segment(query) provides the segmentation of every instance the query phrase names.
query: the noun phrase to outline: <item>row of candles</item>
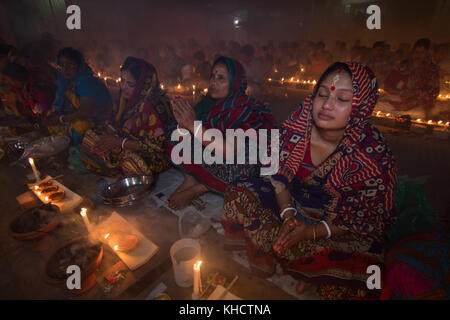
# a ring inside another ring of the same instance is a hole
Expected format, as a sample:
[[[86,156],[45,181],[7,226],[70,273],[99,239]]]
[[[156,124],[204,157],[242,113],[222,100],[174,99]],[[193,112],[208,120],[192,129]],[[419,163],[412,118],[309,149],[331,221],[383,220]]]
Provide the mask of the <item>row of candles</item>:
[[[419,124],[423,124],[447,128],[450,126],[450,122],[445,122],[442,120],[436,121],[430,120],[426,120],[419,118],[416,119],[412,119],[411,122]],[[375,116],[378,118],[382,118],[395,119],[395,115],[394,115],[390,113],[385,113],[381,111],[376,111]]]

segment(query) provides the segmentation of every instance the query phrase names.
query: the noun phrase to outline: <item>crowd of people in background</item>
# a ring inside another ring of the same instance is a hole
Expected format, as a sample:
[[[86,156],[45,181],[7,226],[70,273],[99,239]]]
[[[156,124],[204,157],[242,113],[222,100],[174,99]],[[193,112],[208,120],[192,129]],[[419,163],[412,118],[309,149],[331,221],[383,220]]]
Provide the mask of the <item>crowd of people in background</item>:
[[[317,79],[333,61],[351,61],[366,64],[375,72],[380,86],[387,94],[382,107],[391,113],[421,109],[427,118],[438,115],[441,119],[449,116],[448,110],[440,108],[437,112],[432,112],[441,87],[450,80],[450,43],[433,43],[428,39],[420,39],[415,44],[401,43],[395,48],[385,41],[378,41],[370,45],[363,44],[358,40],[352,44],[338,40],[331,46],[327,47],[323,41],[293,41],[241,43],[233,40],[227,42],[223,40],[202,44],[193,39],[172,44],[164,43],[145,46],[134,46],[123,40],[100,43],[96,40],[87,41],[75,47],[83,54],[86,63],[96,72],[119,77],[119,67],[126,57],[134,56],[150,62],[158,69],[159,77],[164,84],[189,84],[196,83],[207,84],[212,62],[220,56],[230,57],[242,63],[246,71],[249,89],[256,97],[264,92],[263,83],[269,78],[277,79],[295,76],[304,79]],[[1,43],[0,58],[2,69],[6,67],[2,75],[3,82],[8,78],[10,87],[17,89],[27,82],[26,86],[39,87],[35,99],[39,100],[39,107],[34,112],[45,112],[51,99],[51,92],[56,89],[56,52],[64,44],[48,33],[44,33],[39,40],[25,45],[21,50],[5,43]],[[10,105],[14,94],[8,93],[4,83],[1,87],[2,105]],[[17,108],[12,108],[16,114]]]

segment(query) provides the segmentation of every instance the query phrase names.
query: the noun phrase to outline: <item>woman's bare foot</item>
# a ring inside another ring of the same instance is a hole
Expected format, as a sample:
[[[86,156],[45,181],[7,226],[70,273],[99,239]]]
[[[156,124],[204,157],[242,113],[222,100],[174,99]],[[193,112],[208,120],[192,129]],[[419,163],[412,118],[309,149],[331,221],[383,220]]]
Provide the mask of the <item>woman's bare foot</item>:
[[[191,204],[192,200],[209,190],[202,184],[196,182],[196,184],[187,188],[180,192],[174,192],[168,200],[169,208],[176,210],[180,210],[186,207]]]
[[[299,280],[296,289],[298,294],[302,294],[309,290],[313,284],[305,282],[301,280]]]
[[[167,201],[170,203],[173,197],[177,194],[197,184],[199,184],[198,183],[193,176],[189,175],[188,175],[184,173],[184,179],[182,183],[169,197]]]

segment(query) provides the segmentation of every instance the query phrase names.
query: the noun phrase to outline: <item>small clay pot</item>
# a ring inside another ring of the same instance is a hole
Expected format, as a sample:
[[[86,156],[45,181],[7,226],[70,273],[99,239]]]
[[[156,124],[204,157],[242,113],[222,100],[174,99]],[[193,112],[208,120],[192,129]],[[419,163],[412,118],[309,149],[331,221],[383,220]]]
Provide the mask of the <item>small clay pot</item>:
[[[50,202],[56,202],[60,201],[65,198],[65,194],[64,190],[60,190],[53,193],[48,196]]]
[[[58,191],[59,187],[55,185],[53,186],[51,186],[46,188],[41,191],[41,195],[47,195],[51,193],[53,193],[57,191]]]
[[[49,180],[42,182],[38,184],[37,185],[38,189],[36,190],[41,191],[49,187],[53,186],[53,184],[52,180]]]
[[[46,235],[54,229],[60,223],[61,219],[61,214],[59,209],[57,206],[50,204],[44,204],[44,205],[32,208],[27,210],[11,221],[9,225],[9,229],[10,235],[14,238],[18,240],[30,240],[37,239]],[[40,208],[50,209],[55,212],[53,219],[47,224],[35,230],[31,231],[22,232],[18,231],[18,223],[20,223],[20,220],[26,219],[28,215],[32,219],[31,213]]]
[[[89,237],[78,237],[64,244],[52,253],[47,260],[44,266],[44,278],[46,282],[52,285],[63,287],[67,289],[66,281],[69,274],[60,275],[59,277],[54,274],[62,271],[55,271],[55,268],[59,266],[57,259],[66,251],[71,249],[70,247],[77,243],[76,242],[89,244]],[[95,272],[102,260],[103,256],[103,246],[101,242],[96,244],[92,244],[92,248],[98,247],[98,251],[92,260],[83,268],[81,268],[81,289],[77,290],[78,289],[70,290],[75,294],[81,294],[91,289],[96,283],[95,278],[96,280]]]

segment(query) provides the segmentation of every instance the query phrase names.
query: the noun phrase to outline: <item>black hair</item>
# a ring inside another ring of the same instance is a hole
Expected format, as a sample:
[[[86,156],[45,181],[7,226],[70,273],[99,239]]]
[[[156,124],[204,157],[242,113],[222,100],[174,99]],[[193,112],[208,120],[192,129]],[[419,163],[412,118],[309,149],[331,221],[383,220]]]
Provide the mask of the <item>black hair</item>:
[[[6,57],[13,48],[13,46],[6,44],[0,44],[0,55],[5,55]]]
[[[15,63],[9,63],[3,68],[2,73],[5,75],[13,79],[23,82],[27,82],[29,75],[29,71],[23,66],[19,64]]]
[[[254,49],[252,45],[248,44],[244,46],[243,46],[240,51],[241,53],[246,55],[250,57],[252,57],[254,54]]]
[[[417,48],[418,47],[422,47],[428,50],[431,48],[431,42],[429,38],[423,38],[416,41],[413,47],[413,50]]]
[[[57,56],[58,57],[58,61],[60,61],[61,57],[65,57],[69,59],[75,63],[79,67],[82,63],[81,57],[79,52],[73,48],[67,47],[66,48],[60,49]]]
[[[198,50],[200,51],[195,52],[193,57],[198,60],[203,61],[205,60],[205,55],[203,51],[202,50]]]
[[[321,76],[318,81],[316,86],[315,87],[313,92],[313,96],[316,96],[318,90],[323,81],[327,78],[327,76],[336,71],[342,68],[343,70],[347,72],[351,79],[352,77],[352,73],[348,66],[345,63],[341,62],[335,62],[335,63],[328,67],[324,73]]]
[[[135,79],[137,81],[139,80],[141,73],[142,67],[142,63],[140,59],[133,57],[129,57],[128,56],[122,66],[122,70],[128,70]]]

